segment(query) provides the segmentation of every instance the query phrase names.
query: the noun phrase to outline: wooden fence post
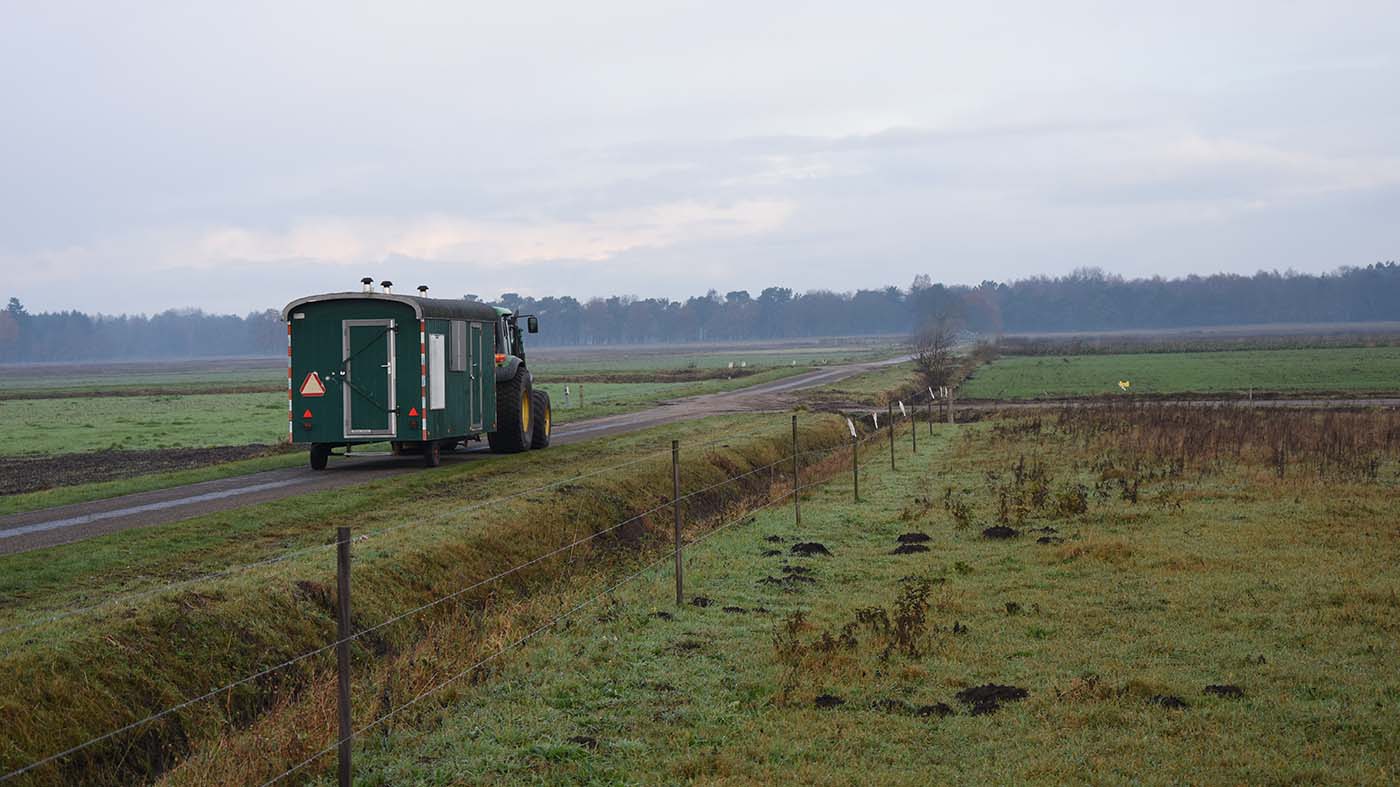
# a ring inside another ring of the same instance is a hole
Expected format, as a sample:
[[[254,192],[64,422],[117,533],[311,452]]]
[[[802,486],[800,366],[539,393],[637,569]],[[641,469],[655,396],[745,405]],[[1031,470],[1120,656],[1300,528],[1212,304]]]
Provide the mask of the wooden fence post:
[[[891,470],[895,470],[895,422],[893,418],[893,405],[892,402],[888,404],[888,422]]]
[[[859,441],[853,430],[852,437],[852,458],[853,480],[853,501],[859,503]]]
[[[793,501],[796,527],[801,525],[800,496],[799,458],[798,451],[798,417],[795,413],[791,418],[792,430],[793,476]]]
[[[350,549],[351,531],[350,527],[337,527],[337,635],[336,654],[337,660],[339,735],[338,752],[338,784],[342,787],[350,787],[352,780],[352,727],[350,699],[351,673],[350,656],[351,617],[350,594],[351,564]]]
[[[676,602],[677,606],[683,606],[682,528],[680,480],[679,459],[679,440],[672,440],[673,487],[674,543],[675,581]]]

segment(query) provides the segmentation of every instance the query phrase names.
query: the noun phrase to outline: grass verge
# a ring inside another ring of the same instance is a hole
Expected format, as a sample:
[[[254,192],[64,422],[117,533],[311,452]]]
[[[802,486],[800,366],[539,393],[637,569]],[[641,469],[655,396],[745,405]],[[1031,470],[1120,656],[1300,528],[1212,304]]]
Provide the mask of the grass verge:
[[[1386,783],[1400,769],[1400,636],[1400,530],[1396,445],[1384,437],[1394,419],[1367,413],[1325,423],[1326,416],[1295,414],[1273,434],[1255,438],[1253,416],[1083,413],[1061,420],[1033,417],[938,429],[916,461],[899,440],[900,469],[890,472],[882,446],[867,461],[860,505],[840,482],[818,490],[805,500],[800,530],[788,510],[766,512],[687,553],[688,594],[712,603],[673,608],[666,570],[617,591],[602,608],[589,608],[437,707],[359,740],[355,767],[361,784],[809,783],[834,784],[1141,782],[1260,783]],[[1280,478],[1268,442],[1280,434],[1301,435]],[[796,557],[795,544],[821,542],[831,556]],[[990,538],[982,532],[995,526],[1017,531],[1013,538]],[[1352,449],[1328,449],[1328,435],[1343,435]],[[1370,473],[1369,451],[1382,458]]]

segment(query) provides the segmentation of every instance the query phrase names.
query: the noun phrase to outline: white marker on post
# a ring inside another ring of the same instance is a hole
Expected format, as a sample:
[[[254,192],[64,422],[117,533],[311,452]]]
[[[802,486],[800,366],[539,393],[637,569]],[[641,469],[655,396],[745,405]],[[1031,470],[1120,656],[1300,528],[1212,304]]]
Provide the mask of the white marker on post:
[[[878,417],[878,412],[872,412],[871,414],[875,429],[879,430]]]
[[[907,412],[903,403],[902,400],[898,402],[900,411],[902,417],[908,417]]]
[[[853,419],[847,418],[847,422],[850,433],[853,439],[857,437],[857,433],[852,420]]]

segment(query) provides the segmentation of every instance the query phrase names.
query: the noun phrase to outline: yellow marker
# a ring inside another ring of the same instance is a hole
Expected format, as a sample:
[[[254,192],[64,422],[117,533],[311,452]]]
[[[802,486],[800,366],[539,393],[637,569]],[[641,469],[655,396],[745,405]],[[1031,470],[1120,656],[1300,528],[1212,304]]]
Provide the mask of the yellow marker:
[[[1126,391],[1130,388],[1131,383],[1127,380],[1121,380],[1117,383],[1121,390]]]

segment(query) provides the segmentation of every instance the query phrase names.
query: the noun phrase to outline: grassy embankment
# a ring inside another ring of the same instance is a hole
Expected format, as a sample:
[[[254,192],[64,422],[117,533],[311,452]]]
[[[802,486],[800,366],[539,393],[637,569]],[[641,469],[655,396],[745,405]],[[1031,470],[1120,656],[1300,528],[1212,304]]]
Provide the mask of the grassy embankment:
[[[452,466],[29,553],[0,558],[0,629],[229,566],[280,558],[286,560],[54,620],[45,625],[0,632],[0,771],[15,767],[332,641],[333,526],[349,522],[370,539],[354,544],[356,625],[368,627],[656,506],[670,495],[668,440],[675,435],[685,444],[685,488],[698,489],[778,459],[788,443],[787,418],[769,415],[713,419],[534,453]],[[199,756],[171,776],[192,783],[249,781],[269,777],[326,742],[306,730],[316,730],[333,694],[330,653],[323,653],[72,756],[38,773],[35,783],[126,783],[167,770],[191,750]],[[532,596],[555,588],[592,589],[664,544],[669,520],[663,511],[384,628],[356,642],[358,714],[404,699],[529,620]],[[739,485],[711,490],[686,504],[695,527],[768,492],[771,474],[759,473]],[[810,445],[843,444],[844,425],[831,416],[804,418],[804,440]],[[487,498],[607,468],[641,453],[649,457],[637,464],[477,508]],[[701,451],[699,444],[728,432],[730,441]]]
[[[1117,381],[1129,380],[1133,394],[1242,394],[1252,389],[1255,395],[1323,393],[1365,394],[1400,391],[1400,347],[1370,347],[1366,348],[1332,348],[1062,356],[1006,356],[982,368],[961,388],[963,397],[989,399],[1027,399],[1072,396],[1121,395]]]
[[[1267,783],[1386,783],[1400,770],[1400,541],[1396,415],[1146,410],[1004,420],[939,430],[916,460],[899,440],[899,472],[890,473],[883,444],[870,450],[859,505],[839,480],[808,498],[799,530],[787,510],[759,513],[752,525],[725,531],[688,555],[688,588],[714,604],[672,609],[665,570],[618,591],[612,603],[534,641],[488,682],[462,692],[456,705],[367,737],[357,753],[358,780],[366,785],[562,783],[767,783],[859,784],[1134,782]],[[1010,687],[1000,703],[961,701],[962,691],[990,683]],[[929,551],[895,555],[899,535],[925,533]],[[793,545],[816,540],[831,557],[794,558]],[[1013,539],[987,539],[981,531],[997,525],[1020,531]]]

